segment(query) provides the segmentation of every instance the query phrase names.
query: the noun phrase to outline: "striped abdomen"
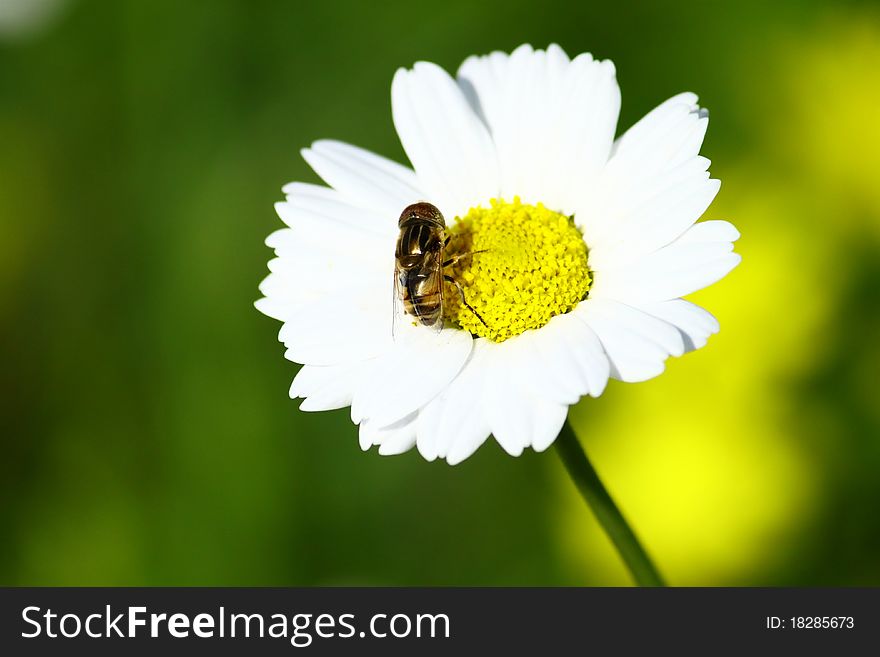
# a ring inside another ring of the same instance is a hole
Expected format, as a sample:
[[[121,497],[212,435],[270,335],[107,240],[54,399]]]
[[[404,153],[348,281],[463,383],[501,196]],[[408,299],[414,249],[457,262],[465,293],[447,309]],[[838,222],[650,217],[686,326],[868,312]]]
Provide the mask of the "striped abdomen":
[[[445,225],[439,211],[428,203],[421,203],[408,207],[403,213],[399,222],[400,230],[396,250],[397,289],[406,313],[417,318],[423,325],[433,326],[442,320],[442,293],[443,281],[442,268]]]

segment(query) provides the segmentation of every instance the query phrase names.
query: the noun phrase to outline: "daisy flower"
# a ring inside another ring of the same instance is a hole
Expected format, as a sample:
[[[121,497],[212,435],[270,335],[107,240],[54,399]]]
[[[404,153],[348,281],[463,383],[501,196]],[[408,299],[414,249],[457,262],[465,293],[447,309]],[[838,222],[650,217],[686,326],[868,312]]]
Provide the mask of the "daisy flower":
[[[638,383],[661,374],[666,358],[702,347],[719,326],[711,313],[681,298],[722,278],[741,261],[732,249],[739,232],[727,221],[698,221],[719,190],[719,181],[708,177],[709,160],[699,155],[709,116],[691,92],[673,96],[615,139],[621,97],[613,64],[584,53],[571,59],[556,44],[538,51],[525,44],[513,52],[469,57],[453,77],[434,64],[421,62],[395,73],[391,91],[393,121],[411,168],[348,144],[321,140],[301,153],[327,186],[293,182],[283,188],[286,199],[275,206],[286,227],[271,234],[266,243],[276,251],[256,308],[283,323],[279,337],[290,360],[303,365],[289,391],[306,412],[350,407],[363,450],[377,445],[380,454],[397,454],[415,447],[428,460],[442,458],[455,465],[468,457],[492,435],[506,452],[516,457],[528,446],[539,452],[553,443],[567,417],[568,407],[586,395],[601,396],[609,378]],[[401,210],[421,200],[433,204],[445,217],[448,253],[470,253],[444,270],[451,280],[443,290],[443,329],[437,332],[417,322],[404,322],[403,339],[393,335],[395,251]]]

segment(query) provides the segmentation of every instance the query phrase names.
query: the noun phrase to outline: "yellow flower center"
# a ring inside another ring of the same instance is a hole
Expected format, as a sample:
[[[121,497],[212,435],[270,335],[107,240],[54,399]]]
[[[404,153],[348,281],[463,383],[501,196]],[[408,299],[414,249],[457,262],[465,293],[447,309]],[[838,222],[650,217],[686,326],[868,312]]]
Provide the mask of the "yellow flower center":
[[[482,321],[462,303],[459,291],[449,282],[444,283],[444,316],[472,334],[500,342],[529,330],[542,327],[554,316],[571,311],[588,293],[592,280],[587,261],[587,248],[582,235],[571,218],[542,206],[522,204],[517,196],[512,203],[492,198],[489,208],[471,208],[464,218],[456,218],[455,224],[446,231],[451,238],[445,254],[448,260],[469,252],[445,271],[461,286],[465,300],[481,317]]]

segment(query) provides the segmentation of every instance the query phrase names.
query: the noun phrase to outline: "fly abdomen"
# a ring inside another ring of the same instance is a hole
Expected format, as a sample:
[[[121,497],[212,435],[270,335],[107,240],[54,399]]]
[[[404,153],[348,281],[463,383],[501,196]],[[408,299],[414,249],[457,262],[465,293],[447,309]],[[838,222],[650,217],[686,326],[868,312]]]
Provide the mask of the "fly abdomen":
[[[422,202],[407,207],[400,216],[399,225],[400,230],[396,246],[395,281],[398,297],[406,314],[416,318],[423,325],[433,327],[442,326],[443,247],[445,236],[445,223],[442,215],[436,207],[428,203]]]

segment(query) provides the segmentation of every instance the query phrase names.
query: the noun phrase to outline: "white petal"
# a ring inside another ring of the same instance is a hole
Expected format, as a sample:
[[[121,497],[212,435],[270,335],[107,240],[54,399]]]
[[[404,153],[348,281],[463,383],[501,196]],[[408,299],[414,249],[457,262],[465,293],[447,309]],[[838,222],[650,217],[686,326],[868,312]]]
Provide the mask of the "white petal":
[[[438,457],[445,458],[452,465],[468,457],[487,439],[490,432],[484,415],[483,392],[487,372],[486,357],[491,345],[486,339],[476,339],[474,343],[470,356],[459,374],[442,393],[433,399],[421,412],[418,426],[417,447],[424,458],[432,460]]]
[[[416,427],[418,414],[414,412],[392,424],[382,427],[368,420],[361,422],[359,429],[359,442],[362,449],[366,451],[373,445],[379,445],[379,454],[384,456],[400,454],[412,448],[415,443]]]
[[[367,366],[366,361],[335,366],[314,366],[306,365],[301,368],[291,384],[290,393],[291,398],[304,398],[299,410],[308,411],[320,411],[337,409],[350,405],[353,393],[365,371]]]
[[[702,143],[708,121],[708,112],[697,105],[698,98],[694,93],[686,92],[670,98],[651,111],[624,133],[614,146],[614,157],[629,163],[639,163],[642,168],[663,167],[681,162],[697,153]]]
[[[533,404],[534,424],[535,429],[532,438],[532,448],[539,453],[546,450],[557,438],[567,417],[568,406],[563,404],[557,404],[540,399],[536,399]]]
[[[684,351],[683,339],[678,330],[670,324],[631,307],[609,300],[588,299],[577,306],[573,312],[593,329],[600,340],[611,364],[611,376],[627,382],[643,381],[662,373],[665,359],[670,355],[681,355]]]
[[[265,296],[284,303],[287,311],[278,318],[286,320],[298,305],[334,297],[341,303],[366,289],[369,295],[384,294],[384,300],[389,303],[388,281],[393,270],[393,258],[368,258],[344,252],[344,245],[337,242],[333,245],[328,245],[310,250],[304,244],[292,248],[300,250],[296,253],[285,253],[269,262],[270,274],[261,282],[259,289]]]
[[[677,240],[678,244],[693,243],[720,242],[733,242],[738,240],[740,236],[739,232],[733,225],[726,221],[714,220],[697,223]]]
[[[328,201],[312,199],[313,207],[307,209],[292,202],[276,203],[279,216],[292,227],[273,232],[266,241],[280,256],[270,261],[269,268],[272,273],[260,284],[260,291],[272,301],[261,305],[272,316],[285,320],[297,305],[336,296],[342,302],[354,293],[353,289],[373,286],[385,288],[393,270],[394,237],[390,235],[382,236],[346,222],[352,214],[347,211],[338,212],[340,208]]]
[[[707,178],[708,174],[700,174],[704,177],[684,181],[675,185],[671,185],[655,196],[648,199],[638,207],[617,216],[617,229],[610,234],[595,237],[595,245],[590,251],[591,265],[595,270],[610,265],[620,266],[632,262],[663,247],[681,235],[706,211],[720,189],[720,181]]]
[[[461,385],[456,379],[435,398],[419,411],[417,422],[417,448],[422,457],[429,461],[433,461],[438,457],[441,446],[446,445],[441,432],[441,425],[443,421],[443,413],[449,393],[450,388]]]
[[[291,223],[295,227],[274,231],[266,240],[267,245],[273,248],[277,255],[288,258],[293,261],[306,260],[311,262],[336,261],[343,265],[351,264],[359,267],[368,266],[383,262],[381,254],[385,254],[384,262],[393,261],[394,236],[385,235],[381,237],[311,215],[300,214],[286,203],[277,203],[276,207],[280,216]]]
[[[401,211],[408,205],[424,198],[425,194],[419,187],[417,175],[410,169],[365,150],[338,141],[323,140],[313,143],[311,148],[302,150],[303,157],[321,178],[354,205],[387,214],[386,219],[392,228],[396,230],[396,221]]]
[[[620,105],[620,94],[612,62],[597,62],[588,54],[581,54],[571,62],[559,46],[551,45],[546,52],[524,45],[508,55],[496,52],[484,57],[471,57],[464,62],[458,73],[459,82],[475,109],[486,121],[498,150],[502,196],[509,199],[518,194],[526,202],[541,202],[555,209],[570,209],[577,194],[590,178],[596,176],[609,157]]]
[[[289,200],[276,205],[280,217],[291,227],[274,232],[267,240],[279,256],[268,263],[271,273],[259,286],[266,298],[256,303],[260,310],[285,321],[278,338],[288,347],[286,357],[296,362],[324,366],[374,358],[388,348],[391,339],[392,297],[389,281],[393,270],[393,224],[390,232],[368,213],[350,205],[333,189],[295,183],[285,187]]]
[[[506,342],[493,347],[491,355],[493,359],[487,363],[488,375],[484,382],[484,401],[487,420],[492,434],[503,449],[512,456],[519,456],[526,447],[534,446],[539,452],[550,445],[558,434],[567,413],[567,405],[550,401],[520,383],[520,378],[512,368],[507,353],[509,346]],[[533,362],[530,371],[540,366],[538,362]]]
[[[419,178],[420,188],[429,196],[425,199],[437,205],[450,222],[455,215],[463,215],[469,208],[496,196],[498,191],[497,158],[494,145],[486,127],[470,106],[452,78],[439,67],[430,63],[418,62],[412,70],[401,69],[395,74],[392,86],[392,107],[394,123],[403,147]]]
[[[603,392],[609,376],[610,366],[601,344],[595,333],[571,313],[554,317],[546,326],[513,339],[525,338],[529,340],[528,349],[523,349],[522,363],[518,368],[523,374],[519,380],[523,385],[548,400],[563,404],[574,404],[583,396],[588,394],[597,398]]]
[[[703,308],[687,301],[680,299],[643,304],[638,308],[675,326],[682,334],[686,351],[690,351],[704,347],[709,336],[718,332],[720,327],[715,317]]]
[[[335,366],[331,366],[321,367],[304,365],[294,378],[291,384],[289,395],[292,399],[300,397],[305,398],[311,393],[319,389],[334,379],[340,372],[344,371],[345,367]]]
[[[491,432],[505,451],[514,456],[521,454],[524,448],[531,446],[538,450],[545,449],[555,439],[567,414],[567,404],[553,401],[522,384],[523,379],[541,367],[534,357],[527,372],[518,372],[519,360],[511,357],[511,340],[496,344],[484,339],[478,339],[465,366],[449,386],[420,412],[417,441],[418,450],[428,461],[441,456],[454,465],[469,457],[486,439]]]
[[[393,347],[384,353],[376,362],[371,376],[365,388],[356,393],[356,402],[352,406],[353,421],[368,419],[377,426],[385,426],[426,405],[455,377],[464,364],[471,350],[473,340],[467,332],[448,328],[437,334],[428,329],[421,329],[419,337],[410,340],[393,342]]]
[[[668,300],[684,296],[703,288],[721,279],[741,261],[741,257],[732,251],[734,246],[727,240],[738,236],[736,229],[726,222],[713,221],[696,224],[676,241],[630,264],[607,266],[596,269],[594,285],[590,293],[592,298],[610,298],[637,305],[646,302]]]
[[[289,312],[289,307],[279,299],[275,299],[266,297],[257,300],[254,304],[255,308],[260,312],[274,319],[282,321],[286,318]]]
[[[566,343],[555,337],[561,334],[554,320],[537,331],[529,331],[516,338],[523,346],[524,355],[528,364],[533,359],[539,362],[540,366],[525,370],[528,374],[526,384],[537,390],[549,400],[568,405],[574,404],[585,394],[589,393],[589,386],[585,381],[575,361],[571,358]]]
[[[322,236],[325,229],[344,228],[356,234],[382,237],[387,239],[387,235],[396,233],[396,216],[388,216],[374,208],[367,208],[345,197],[337,191],[326,187],[298,182],[293,182],[284,186],[283,190],[286,195],[286,202],[275,204],[279,216],[287,225],[302,231],[317,232]]]
[[[530,409],[513,378],[512,373],[505,358],[505,347],[503,343],[493,345],[489,353],[489,359],[487,363],[488,375],[484,383],[483,397],[486,417],[491,433],[504,450],[512,456],[519,456],[530,443],[534,429]]]
[[[488,437],[489,431],[485,424],[470,424],[461,426],[455,440],[450,446],[448,451],[445,456],[446,460],[449,465],[455,465],[463,461],[475,452],[478,447],[483,444]]]
[[[279,334],[279,339],[288,349],[285,356],[292,361],[314,365],[333,365],[372,358],[381,355],[391,347],[390,313],[391,307],[384,295],[377,296],[373,290],[369,295],[366,291],[358,290],[349,296],[325,298],[296,307],[288,317]]]
[[[579,199],[576,216],[591,247],[591,262],[600,267],[613,262],[621,264],[656,250],[676,239],[698,220],[717,194],[719,182],[708,177],[707,169],[710,161],[698,155],[708,123],[708,114],[697,105],[694,94],[681,94],[662,104],[643,118],[616,142],[613,155],[596,181]]]
[[[599,339],[592,330],[572,314],[559,317],[558,325],[561,329],[561,344],[565,345],[570,359],[576,366],[584,384],[583,393],[595,397],[600,396],[605,389],[610,373],[610,364]]]

